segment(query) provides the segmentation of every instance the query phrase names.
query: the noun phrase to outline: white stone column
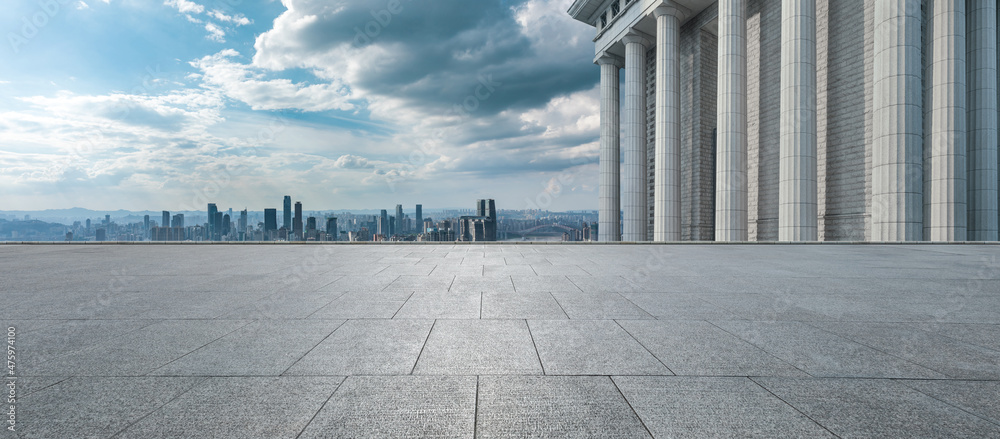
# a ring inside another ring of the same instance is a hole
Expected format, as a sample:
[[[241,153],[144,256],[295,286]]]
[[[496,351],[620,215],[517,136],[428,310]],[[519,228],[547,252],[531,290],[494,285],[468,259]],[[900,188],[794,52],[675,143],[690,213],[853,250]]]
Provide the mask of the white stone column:
[[[996,0],[967,0],[967,100],[968,196],[968,239],[972,241],[998,241],[998,161],[997,150],[998,136],[997,65],[997,11]]]
[[[918,241],[922,239],[923,210],[922,163],[923,134],[922,89],[921,9],[911,0],[878,0],[874,8],[875,29],[874,42],[873,115],[871,241]]]
[[[655,142],[654,205],[654,242],[679,241],[681,237],[681,197],[680,140],[680,59],[679,55],[680,21],[683,12],[675,7],[661,6],[654,11],[657,25],[656,66]]]
[[[960,0],[928,0],[926,80],[924,155],[924,239],[931,241],[963,241],[967,239],[967,193],[966,138],[967,132],[966,115],[966,67],[965,2]]]
[[[620,105],[619,74],[623,64],[621,58],[606,53],[595,62],[600,65],[601,75],[601,112],[599,196],[599,224],[598,237],[599,241],[621,241],[620,164]]]
[[[780,139],[779,196],[779,241],[814,241],[818,239],[817,204],[816,40],[816,11],[815,0],[782,0],[781,55]]]
[[[747,189],[747,108],[746,9],[744,0],[720,0],[717,5],[719,9],[717,119],[716,219],[715,224],[716,241],[744,241],[748,240]]]
[[[633,30],[622,39],[625,45],[625,85],[622,122],[624,126],[623,143],[623,178],[622,185],[623,228],[622,240],[627,241],[647,241],[648,219],[647,155],[646,104],[646,53],[651,41]]]

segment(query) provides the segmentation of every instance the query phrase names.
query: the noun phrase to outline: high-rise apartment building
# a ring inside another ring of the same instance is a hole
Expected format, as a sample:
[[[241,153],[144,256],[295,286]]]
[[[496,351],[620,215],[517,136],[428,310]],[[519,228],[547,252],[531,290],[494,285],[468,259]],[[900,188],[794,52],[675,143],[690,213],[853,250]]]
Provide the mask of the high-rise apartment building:
[[[397,204],[396,209],[395,221],[394,234],[402,234],[404,229],[403,225],[404,221],[403,209],[401,204]]]
[[[283,227],[289,230],[293,229],[292,228],[292,201],[291,197],[286,195],[283,201],[283,212],[284,218]]]
[[[387,236],[389,233],[389,224],[387,210],[381,209],[377,233],[378,235]]]
[[[261,239],[268,240],[273,240],[278,228],[277,225],[277,218],[276,213],[277,209],[271,208],[266,208],[264,211],[264,223],[263,238]]]
[[[207,240],[216,240],[216,234],[218,233],[216,227],[216,218],[218,213],[218,209],[215,203],[209,203],[207,209]]]
[[[245,209],[240,212],[240,216],[238,226],[238,238],[241,242],[245,240],[245,236],[248,231],[248,213],[246,209]]]
[[[302,206],[302,202],[296,202],[294,206],[293,231],[294,240],[303,240],[303,227]]]
[[[416,204],[415,219],[415,225],[417,229],[416,233],[424,233],[423,225],[422,204]]]
[[[335,217],[329,217],[326,221],[326,226],[325,230],[329,240],[334,241],[339,241],[338,228],[338,219]]]
[[[477,201],[476,216],[462,216],[459,220],[459,233],[457,237],[459,241],[497,241],[496,225],[497,219],[494,199],[482,199]]]

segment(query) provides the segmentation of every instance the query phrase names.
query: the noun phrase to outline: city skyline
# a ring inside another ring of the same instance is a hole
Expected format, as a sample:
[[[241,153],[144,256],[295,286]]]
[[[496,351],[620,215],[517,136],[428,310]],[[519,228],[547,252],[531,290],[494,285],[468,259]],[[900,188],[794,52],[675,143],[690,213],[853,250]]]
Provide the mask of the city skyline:
[[[314,0],[257,3],[189,0],[153,1],[88,0],[68,2],[17,2],[0,4],[0,52],[5,60],[0,71],[0,194],[3,210],[38,210],[70,208],[148,210],[196,210],[211,199],[227,198],[235,206],[263,205],[284,192],[298,193],[305,204],[365,208],[394,205],[397,199],[420,199],[427,205],[462,206],[470,199],[491,197],[507,207],[528,208],[542,200],[541,208],[564,210],[597,208],[598,72],[580,66],[592,57],[588,31],[564,14],[571,1],[441,1],[421,6],[406,0],[353,1],[336,10]]]

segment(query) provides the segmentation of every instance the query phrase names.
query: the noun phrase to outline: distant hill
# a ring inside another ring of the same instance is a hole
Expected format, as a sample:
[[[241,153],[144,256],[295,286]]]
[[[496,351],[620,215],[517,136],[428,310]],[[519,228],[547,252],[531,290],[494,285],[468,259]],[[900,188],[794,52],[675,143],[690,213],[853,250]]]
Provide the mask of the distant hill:
[[[65,233],[70,229],[62,224],[44,222],[39,220],[21,221],[11,221],[0,219],[0,240],[23,241],[62,241],[65,237]]]

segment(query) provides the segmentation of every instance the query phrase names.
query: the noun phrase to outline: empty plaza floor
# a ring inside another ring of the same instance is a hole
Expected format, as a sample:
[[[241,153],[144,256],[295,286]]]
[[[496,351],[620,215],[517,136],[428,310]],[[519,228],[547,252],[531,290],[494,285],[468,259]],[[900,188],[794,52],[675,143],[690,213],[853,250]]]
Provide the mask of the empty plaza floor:
[[[267,437],[272,438],[377,437],[1000,437],[1000,246],[992,245],[383,245],[0,245],[0,317],[17,352],[5,394],[15,393],[15,434],[5,430],[0,437],[49,438]]]

